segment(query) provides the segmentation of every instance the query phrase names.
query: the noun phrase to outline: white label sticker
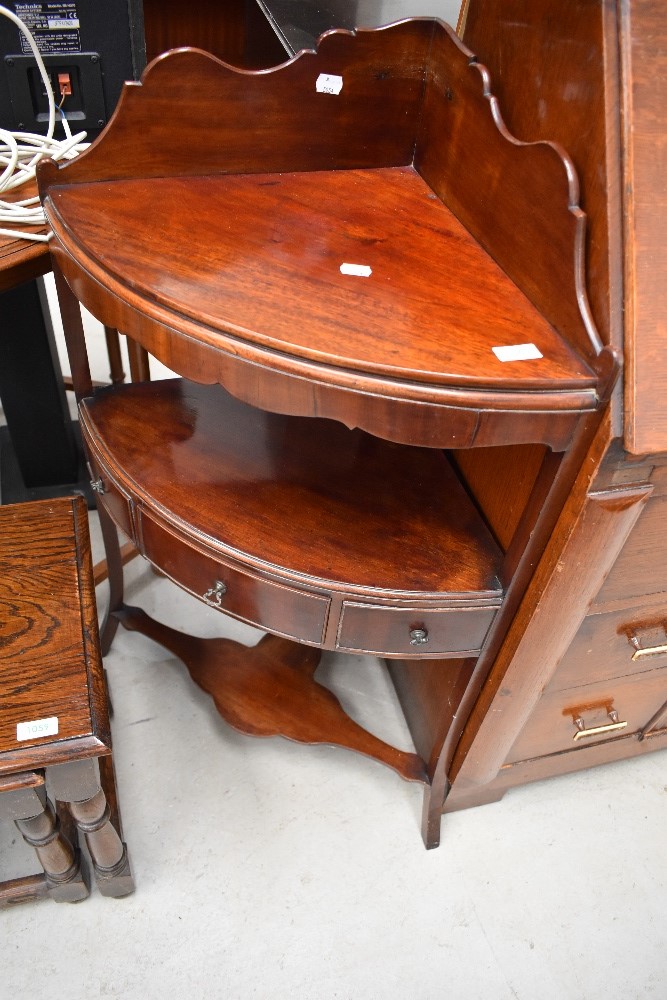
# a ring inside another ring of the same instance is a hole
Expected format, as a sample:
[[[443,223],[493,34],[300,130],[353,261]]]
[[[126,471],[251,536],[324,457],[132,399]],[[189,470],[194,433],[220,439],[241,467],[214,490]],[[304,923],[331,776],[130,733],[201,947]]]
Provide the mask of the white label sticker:
[[[516,345],[493,347],[492,349],[499,361],[505,362],[529,360],[542,358],[543,356],[537,347],[532,343]]]
[[[318,93],[323,93],[335,95],[339,95],[343,86],[343,80],[342,76],[321,73],[318,77],[316,83],[316,89]]]
[[[350,275],[368,277],[372,274],[372,270],[370,266],[350,263],[342,263],[340,266],[340,272],[345,275]]]
[[[17,741],[22,741],[55,735],[58,733],[58,716],[44,719],[30,721],[17,724]]]

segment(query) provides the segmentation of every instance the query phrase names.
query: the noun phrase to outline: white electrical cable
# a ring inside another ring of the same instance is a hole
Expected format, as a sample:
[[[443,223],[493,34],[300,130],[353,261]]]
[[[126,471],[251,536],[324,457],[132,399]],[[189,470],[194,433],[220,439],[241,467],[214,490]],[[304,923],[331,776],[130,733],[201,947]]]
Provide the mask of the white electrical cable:
[[[44,63],[34,38],[26,25],[15,13],[0,5],[0,14],[15,23],[26,37],[36,61],[48,97],[49,113],[47,132],[45,136],[24,132],[12,132],[0,127],[0,195],[19,186],[28,180],[34,179],[37,163],[46,156],[56,160],[73,158],[89,145],[81,141],[86,137],[85,131],[72,136],[68,122],[62,109],[56,109],[54,94]],[[47,222],[37,196],[22,201],[12,202],[0,198],[0,224],[42,226]],[[48,241],[52,234],[35,234],[20,230],[0,228],[0,235],[42,242]],[[54,139],[56,110],[60,110],[65,136],[64,140]]]

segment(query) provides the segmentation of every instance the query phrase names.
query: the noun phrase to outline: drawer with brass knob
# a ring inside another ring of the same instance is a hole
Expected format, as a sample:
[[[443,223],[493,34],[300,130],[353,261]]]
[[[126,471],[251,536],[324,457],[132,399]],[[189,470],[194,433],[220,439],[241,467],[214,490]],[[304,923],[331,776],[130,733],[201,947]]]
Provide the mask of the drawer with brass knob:
[[[309,643],[322,644],[329,604],[326,596],[299,590],[227,564],[202,551],[141,510],[138,516],[140,527],[140,546],[144,555],[167,576],[210,606],[258,627]]]
[[[419,656],[440,657],[477,655],[499,607],[460,607],[444,609],[423,609],[386,606],[344,601],[336,645],[341,650],[372,653],[384,656]]]
[[[564,691],[555,691],[544,695],[512,747],[506,763],[511,763],[569,750],[577,750],[595,743],[616,739],[639,738],[667,700],[667,666],[638,676],[633,675]]]
[[[547,692],[570,689],[602,680],[646,673],[667,666],[667,598],[648,606],[631,607],[606,613],[590,614],[584,619],[573,641],[560,662],[547,688]]]

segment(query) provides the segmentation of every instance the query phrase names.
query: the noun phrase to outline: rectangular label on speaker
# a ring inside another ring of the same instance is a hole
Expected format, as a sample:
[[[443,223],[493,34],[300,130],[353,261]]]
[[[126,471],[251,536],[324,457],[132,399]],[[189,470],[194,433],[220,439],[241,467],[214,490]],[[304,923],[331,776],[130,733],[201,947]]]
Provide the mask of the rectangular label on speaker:
[[[46,0],[46,2],[36,3],[18,2],[14,4],[15,13],[24,23],[35,39],[38,50],[42,53],[81,52],[79,16],[76,3]],[[32,50],[23,32],[19,32],[22,52],[26,54],[32,54]]]

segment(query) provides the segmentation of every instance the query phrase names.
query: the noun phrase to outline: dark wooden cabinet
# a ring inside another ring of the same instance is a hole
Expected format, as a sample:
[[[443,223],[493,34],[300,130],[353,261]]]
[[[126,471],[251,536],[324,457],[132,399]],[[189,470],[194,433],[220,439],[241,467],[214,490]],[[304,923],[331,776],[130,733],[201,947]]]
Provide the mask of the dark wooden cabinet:
[[[667,423],[664,416],[665,338],[660,319],[665,291],[656,279],[665,257],[660,235],[665,217],[664,185],[657,175],[664,158],[665,113],[660,94],[667,50],[667,17],[656,6],[637,0],[614,3],[540,3],[518,24],[514,22],[517,4],[471,0],[463,26],[464,38],[488,65],[508,106],[509,123],[523,138],[528,131],[538,138],[547,127],[569,150],[581,176],[582,202],[589,215],[590,233],[587,247],[589,290],[604,341],[623,345],[624,375],[570,496],[527,595],[522,609],[492,670],[454,756],[450,774],[453,786],[446,808],[455,809],[496,798],[513,785],[667,747],[667,458]],[[580,108],[572,110],[564,89],[576,82]],[[527,89],[525,73],[536,83]],[[579,58],[585,44],[590,58]],[[534,66],[546,67],[537,79]]]
[[[498,797],[511,784],[659,746],[666,671],[661,670],[659,597],[664,590],[660,457],[633,457],[641,433],[660,438],[627,382],[634,376],[622,338],[621,66],[613,57],[639,2],[617,20],[608,3],[535,4],[525,22],[513,15],[513,4],[470,1],[462,31],[489,70],[442,23],[422,18],[383,29],[328,34],[319,47],[268,73],[242,73],[191,49],[164,56],[125,91],[112,125],[88,152],[66,166],[42,165],[39,186],[54,236],[52,250],[86,442],[107,545],[112,597],[102,640],[108,646],[118,622],[144,632],[179,655],[228,721],[244,732],[339,744],[369,755],[425,786],[424,839],[437,845],[441,812]],[[271,632],[252,650],[226,640],[196,640],[153,620],[123,602],[121,565],[112,520],[164,574],[214,608]],[[314,676],[320,649],[374,654],[386,659],[416,750],[391,747],[355,724]],[[182,379],[115,387],[92,395],[76,299],[178,372]],[[584,110],[562,111],[567,79],[579,81]],[[633,401],[632,444],[623,439],[623,388]],[[569,13],[580,34],[574,46],[562,21]],[[659,343],[652,332],[636,328],[633,342]],[[181,105],[177,143],[170,109]],[[515,33],[531,31],[528,47]]]

